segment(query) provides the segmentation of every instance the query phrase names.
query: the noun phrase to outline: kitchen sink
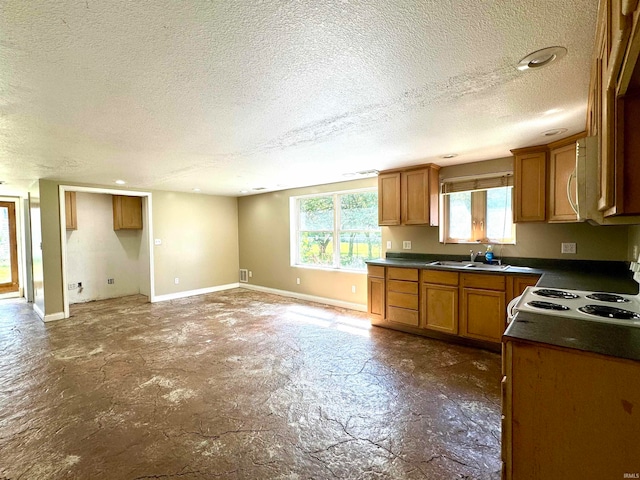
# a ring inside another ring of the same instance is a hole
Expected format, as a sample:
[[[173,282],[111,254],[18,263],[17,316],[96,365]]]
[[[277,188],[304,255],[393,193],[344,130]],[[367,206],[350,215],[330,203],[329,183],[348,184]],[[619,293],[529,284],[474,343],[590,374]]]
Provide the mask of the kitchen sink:
[[[481,262],[459,261],[436,261],[428,264],[428,265],[433,266],[437,266],[454,268],[463,269],[484,270],[495,271],[500,271],[508,269],[510,265],[504,265],[486,264]]]

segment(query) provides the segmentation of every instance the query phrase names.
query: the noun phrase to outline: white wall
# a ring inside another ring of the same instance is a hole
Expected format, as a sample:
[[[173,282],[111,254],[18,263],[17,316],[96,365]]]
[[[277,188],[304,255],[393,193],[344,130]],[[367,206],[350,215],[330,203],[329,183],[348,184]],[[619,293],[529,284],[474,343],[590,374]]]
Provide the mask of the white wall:
[[[140,273],[143,268],[140,264],[141,251],[143,240],[142,230],[113,230],[112,195],[77,192],[76,196],[77,210],[77,230],[66,230],[67,248],[67,284],[82,282],[82,289],[68,290],[70,304],[129,295],[140,293]],[[107,283],[107,278],[113,278],[115,283],[111,285]]]

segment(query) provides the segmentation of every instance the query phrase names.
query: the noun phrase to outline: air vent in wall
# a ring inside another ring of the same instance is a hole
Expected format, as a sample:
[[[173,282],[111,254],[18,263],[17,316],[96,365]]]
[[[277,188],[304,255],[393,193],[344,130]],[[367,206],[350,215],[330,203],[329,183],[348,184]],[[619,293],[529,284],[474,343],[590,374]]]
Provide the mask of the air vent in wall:
[[[245,283],[249,282],[248,281],[248,269],[240,269],[240,274],[239,281]]]

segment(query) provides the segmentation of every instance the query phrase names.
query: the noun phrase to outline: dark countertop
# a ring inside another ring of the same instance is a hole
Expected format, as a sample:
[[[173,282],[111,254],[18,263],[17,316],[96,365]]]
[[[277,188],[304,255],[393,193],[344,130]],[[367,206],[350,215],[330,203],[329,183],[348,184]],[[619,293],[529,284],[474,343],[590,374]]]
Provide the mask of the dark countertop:
[[[504,333],[503,339],[510,339],[530,341],[540,343],[633,360],[640,361],[640,328],[579,319],[545,315],[526,312],[519,312]]]
[[[519,312],[505,331],[503,338],[529,341],[622,358],[640,361],[640,328],[585,320],[525,312]],[[464,268],[454,269],[464,273],[473,273],[511,275],[542,275],[536,286],[544,287],[606,292],[634,295],[638,294],[638,285],[632,278],[627,262],[583,261],[574,261],[543,259],[518,259],[504,258],[503,263],[511,265],[508,269],[496,271],[476,271]],[[439,260],[466,260],[466,257],[423,254],[388,254],[386,259],[375,260],[366,262],[373,265],[446,270],[452,271],[452,267],[431,266],[427,263]]]

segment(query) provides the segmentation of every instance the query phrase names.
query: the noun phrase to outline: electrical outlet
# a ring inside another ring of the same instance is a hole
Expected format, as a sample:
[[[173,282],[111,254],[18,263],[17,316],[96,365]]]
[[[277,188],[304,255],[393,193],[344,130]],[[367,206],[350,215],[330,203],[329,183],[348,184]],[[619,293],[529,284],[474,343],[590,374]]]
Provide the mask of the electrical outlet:
[[[392,240],[391,242],[390,240],[386,242],[386,247],[387,249],[391,249],[392,247]]]
[[[408,250],[410,250],[412,248],[411,243],[411,241],[403,241],[403,249]]]
[[[108,278],[107,280],[107,284],[113,285],[115,282],[113,278]]]
[[[176,277],[174,279],[174,284],[177,285],[179,284],[179,279],[180,278]]]
[[[68,290],[72,290],[77,288],[77,284],[73,283],[69,283],[68,286]]]
[[[561,246],[561,253],[566,254],[575,254],[576,252],[576,243],[562,243]]]
[[[158,246],[162,244],[162,243],[161,239],[154,239],[154,245]]]
[[[356,286],[354,285],[352,285],[352,293],[354,293],[355,295],[356,291]]]
[[[296,279],[296,284],[299,285],[301,284],[301,281],[299,277],[297,278]]]
[[[250,271],[248,272],[249,278],[252,278],[252,271]]]

